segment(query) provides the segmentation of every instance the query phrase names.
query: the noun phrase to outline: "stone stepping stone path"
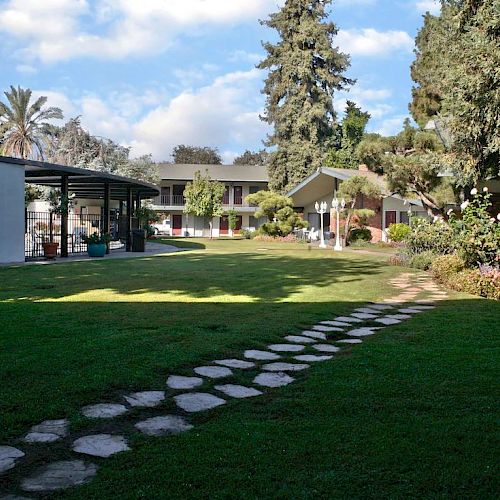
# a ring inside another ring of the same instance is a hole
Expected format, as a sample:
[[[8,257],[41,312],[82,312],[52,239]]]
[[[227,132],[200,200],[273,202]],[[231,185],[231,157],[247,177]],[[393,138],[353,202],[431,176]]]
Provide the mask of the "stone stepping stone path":
[[[160,416],[147,419],[136,424],[135,427],[142,433],[149,436],[162,436],[172,434],[178,434],[192,429],[193,425],[189,424],[185,418],[177,415],[168,415],[166,416]]]
[[[291,372],[301,371],[309,368],[309,364],[296,364],[280,362],[275,362],[277,363],[272,363],[263,365],[262,368],[263,370],[273,372],[284,372],[293,371]]]
[[[116,417],[122,415],[128,411],[124,405],[120,404],[100,404],[85,406],[82,410],[83,415],[89,418],[100,418],[107,419]]]
[[[16,461],[21,458],[25,456],[25,453],[18,449],[10,446],[0,446],[0,473],[12,469],[16,465]]]
[[[168,379],[166,383],[168,387],[172,389],[181,390],[192,389],[202,385],[203,383],[203,379],[198,377],[191,377],[171,375]]]
[[[126,438],[124,436],[105,434],[97,434],[99,435],[85,436],[74,441],[72,448],[75,452],[98,457],[107,458],[117,453],[131,450],[128,446]]]
[[[231,397],[239,399],[247,398],[262,395],[262,392],[256,389],[249,387],[239,385],[231,384],[227,384],[223,385],[217,385],[213,388]]]
[[[152,408],[160,405],[165,399],[165,391],[146,391],[144,392],[137,392],[125,397],[125,399],[129,405],[133,407],[137,407]]]
[[[249,369],[255,367],[255,363],[253,362],[236,359],[225,359],[223,360],[218,360],[214,361],[214,363],[220,365],[225,366],[229,368],[240,369]]]
[[[274,360],[279,359],[282,357],[280,355],[266,351],[254,350],[246,350],[244,353],[244,357],[257,360]]]
[[[262,373],[255,377],[252,383],[265,387],[276,388],[288,385],[296,380],[285,373],[281,372],[275,373],[270,372],[268,373]]]
[[[199,375],[212,379],[225,378],[232,376],[233,372],[229,368],[225,367],[215,366],[204,366],[200,367],[194,368],[194,372]]]
[[[305,345],[280,344],[272,344],[267,347],[272,351],[283,352],[299,352],[305,349]]]
[[[398,324],[418,314],[435,308],[437,302],[444,300],[449,295],[431,282],[431,277],[405,273],[389,283],[400,290],[398,295],[358,307],[349,315],[321,321],[298,334],[285,334],[282,342],[269,345],[266,350],[256,349],[245,350],[241,359],[235,358],[213,360],[209,365],[192,368],[196,376],[170,375],[166,381],[167,388],[174,391],[184,391],[170,396],[164,391],[156,390],[136,392],[124,395],[124,404],[114,403],[100,403],[83,407],[81,411],[84,416],[93,419],[112,419],[128,412],[135,412],[146,409],[150,417],[134,423],[134,429],[147,436],[161,436],[174,435],[191,430],[193,426],[185,415],[154,415],[162,406],[167,397],[172,399],[180,410],[190,414],[214,409],[227,403],[225,398],[244,399],[260,396],[265,392],[263,388],[275,389],[289,385],[296,380],[290,375],[310,368],[310,363],[318,363],[333,360],[334,354],[346,348],[337,346],[363,344],[362,338],[374,335],[386,326]],[[87,461],[67,459],[46,464],[21,481],[21,489],[30,492],[40,492],[45,495],[51,492],[87,483],[97,474],[98,466]],[[73,438],[71,452],[105,459],[119,453],[132,450],[128,443],[127,430],[123,429],[115,434],[97,433]],[[45,447],[70,435],[68,419],[44,421],[32,427],[22,439],[27,444],[45,443]],[[27,452],[11,446],[0,446],[0,474],[15,468]],[[234,383],[217,383],[218,379],[234,377],[233,369],[238,370],[260,369],[248,386]],[[204,383],[208,386],[207,392],[196,392]],[[1,499],[21,499],[26,497],[11,495]],[[327,334],[335,332],[335,338],[329,339]],[[225,397],[217,396],[209,391],[216,391]]]
[[[209,393],[186,393],[174,397],[176,404],[183,410],[187,412],[198,412],[212,409],[225,404],[225,400]]]
[[[76,460],[72,461],[62,461],[52,463],[40,469],[31,476],[25,479],[21,483],[21,488],[26,491],[35,492],[46,492],[55,491],[88,483],[97,473],[98,467],[94,464],[85,462],[81,460]]]

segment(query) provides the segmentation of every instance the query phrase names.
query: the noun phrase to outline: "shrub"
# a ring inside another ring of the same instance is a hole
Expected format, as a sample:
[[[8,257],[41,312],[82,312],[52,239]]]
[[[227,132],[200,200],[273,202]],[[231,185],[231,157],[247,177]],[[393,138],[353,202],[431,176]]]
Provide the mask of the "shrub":
[[[431,268],[433,262],[436,258],[436,255],[430,251],[426,251],[421,253],[413,255],[409,260],[410,267],[422,270],[427,270]]]
[[[397,223],[395,224],[391,224],[388,229],[388,235],[391,241],[398,242],[403,241],[406,236],[412,231],[409,225],[402,223]]]
[[[349,238],[349,242],[352,243],[360,241],[370,242],[372,239],[372,235],[371,231],[367,228],[363,228],[354,228],[350,231]]]
[[[431,251],[437,254],[448,254],[453,253],[453,231],[450,225],[440,219],[434,222],[421,218],[412,218],[411,230],[404,239],[406,246],[408,252],[412,255],[427,251]]]
[[[484,274],[478,269],[466,269],[452,275],[448,278],[447,285],[454,290],[481,296],[487,298],[498,300],[500,300],[500,272],[496,271],[488,274]]]
[[[404,254],[396,254],[391,256],[390,255],[389,262],[390,265],[406,267],[409,266],[409,259],[408,255]]]
[[[257,241],[268,242],[274,242],[295,243],[299,243],[304,241],[299,239],[293,234],[289,234],[286,236],[272,236],[260,233],[253,238]]]
[[[252,231],[247,229],[242,229],[240,232],[240,236],[244,239],[253,239],[256,235],[256,231]]]
[[[436,257],[433,261],[432,266],[432,272],[437,281],[444,283],[448,282],[449,277],[462,271],[465,267],[465,263],[459,256],[454,254],[455,255],[445,255]]]

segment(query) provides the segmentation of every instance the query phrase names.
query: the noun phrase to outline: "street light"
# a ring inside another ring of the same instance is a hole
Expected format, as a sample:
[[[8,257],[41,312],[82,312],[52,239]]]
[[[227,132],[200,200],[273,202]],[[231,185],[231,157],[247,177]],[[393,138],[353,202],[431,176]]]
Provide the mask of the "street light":
[[[340,242],[340,213],[345,209],[346,203],[344,199],[340,201],[336,196],[332,201],[332,207],[336,212],[336,243],[334,247],[334,251],[341,251],[343,250],[342,246]]]
[[[322,248],[326,248],[326,245],[324,239],[324,225],[323,216],[326,212],[328,208],[328,206],[326,202],[321,202],[321,204],[317,202],[316,201],[315,207],[317,212],[320,216],[320,222],[321,220],[320,227],[321,225],[320,239],[320,243],[319,247]]]

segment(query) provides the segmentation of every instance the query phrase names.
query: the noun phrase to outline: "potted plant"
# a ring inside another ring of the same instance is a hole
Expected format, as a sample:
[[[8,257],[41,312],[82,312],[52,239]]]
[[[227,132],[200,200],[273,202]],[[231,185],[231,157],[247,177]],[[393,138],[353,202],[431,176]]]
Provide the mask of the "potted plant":
[[[54,258],[57,256],[57,252],[59,244],[58,242],[51,241],[51,239],[44,235],[43,237],[42,235],[42,247],[44,251],[44,257],[48,260],[56,259]]]
[[[83,235],[81,237],[82,241],[87,244],[87,249],[89,257],[102,257],[106,254],[107,246],[111,239],[109,234],[105,233],[99,234],[95,231],[91,236]]]

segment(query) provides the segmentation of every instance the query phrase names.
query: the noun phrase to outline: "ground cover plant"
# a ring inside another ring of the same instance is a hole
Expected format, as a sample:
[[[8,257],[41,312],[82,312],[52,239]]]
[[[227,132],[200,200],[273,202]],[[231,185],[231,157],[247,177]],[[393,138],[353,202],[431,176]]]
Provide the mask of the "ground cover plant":
[[[327,363],[312,368],[294,384],[251,401],[233,401],[221,409],[196,416],[196,429],[181,436],[149,439],[138,435],[131,440],[132,451],[101,462],[97,480],[85,487],[51,495],[55,498],[319,498],[330,497],[375,498],[382,492],[388,496],[493,498],[496,490],[495,398],[498,376],[498,340],[491,326],[500,313],[498,303],[455,294],[436,309],[395,327]],[[299,244],[245,241],[167,240],[198,249],[162,257],[0,269],[0,371],[2,419],[0,443],[15,438],[43,419],[69,417],[74,428],[83,430],[88,423],[77,412],[85,404],[113,399],[127,391],[164,388],[167,373],[187,373],[188,368],[221,356],[231,356],[250,346],[264,345],[326,317],[332,317],[394,293],[387,281],[399,274],[401,269],[385,265],[384,259],[371,255],[310,250]],[[42,447],[31,466],[44,459],[47,447]]]

